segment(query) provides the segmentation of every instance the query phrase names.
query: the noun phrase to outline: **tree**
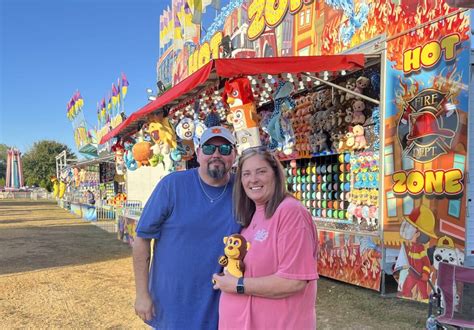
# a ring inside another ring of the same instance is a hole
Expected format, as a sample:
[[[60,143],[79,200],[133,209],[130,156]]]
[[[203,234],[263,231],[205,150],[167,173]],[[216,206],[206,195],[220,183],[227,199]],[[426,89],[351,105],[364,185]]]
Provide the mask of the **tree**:
[[[10,148],[5,144],[0,144],[0,186],[4,186],[5,184],[6,171],[7,157],[7,150]]]
[[[52,189],[52,185],[50,179],[51,176],[56,176],[56,161],[55,157],[64,150],[66,150],[67,158],[75,158],[75,156],[69,148],[65,145],[55,141],[45,140],[34,143],[33,147],[24,154],[22,158],[25,181],[25,185],[29,186],[34,185],[45,188],[50,192]]]

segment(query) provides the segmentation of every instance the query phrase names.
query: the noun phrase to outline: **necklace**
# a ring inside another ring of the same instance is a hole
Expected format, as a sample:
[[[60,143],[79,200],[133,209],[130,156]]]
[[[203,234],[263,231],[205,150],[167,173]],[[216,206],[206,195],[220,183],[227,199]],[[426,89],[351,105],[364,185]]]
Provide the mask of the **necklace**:
[[[200,177],[199,173],[197,173],[199,182],[202,190],[207,198],[208,198],[211,203],[218,200],[223,196],[225,192],[227,187],[230,180],[226,183],[223,190],[219,195],[215,197],[211,197],[206,191],[202,183],[202,179]]]

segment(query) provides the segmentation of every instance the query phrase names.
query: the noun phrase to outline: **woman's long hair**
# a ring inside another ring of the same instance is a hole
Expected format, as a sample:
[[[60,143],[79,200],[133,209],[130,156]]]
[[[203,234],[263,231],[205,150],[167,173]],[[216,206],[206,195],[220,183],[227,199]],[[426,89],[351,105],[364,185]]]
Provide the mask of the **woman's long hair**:
[[[265,206],[265,217],[268,219],[272,217],[278,207],[285,197],[290,195],[287,191],[286,180],[283,168],[280,162],[275,158],[271,152],[264,147],[258,147],[254,148],[250,148],[245,150],[239,158],[233,191],[233,209],[237,222],[239,223],[244,227],[248,227],[255,212],[256,206],[254,202],[246,194],[242,184],[242,167],[245,161],[252,157],[257,155],[269,164],[274,174],[275,186],[275,190],[273,195]]]

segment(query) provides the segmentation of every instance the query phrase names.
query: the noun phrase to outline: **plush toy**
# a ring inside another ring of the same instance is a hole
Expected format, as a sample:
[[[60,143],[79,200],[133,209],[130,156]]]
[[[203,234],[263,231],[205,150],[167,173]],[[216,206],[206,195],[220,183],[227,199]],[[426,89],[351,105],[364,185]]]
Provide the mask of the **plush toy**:
[[[132,148],[133,148],[135,141],[132,139],[126,139],[124,142],[125,153],[124,154],[124,161],[127,168],[129,170],[133,171],[137,169],[137,163],[133,156]]]
[[[55,176],[51,176],[50,179],[53,185],[53,197],[58,197],[59,193],[59,183],[58,179]]]
[[[349,78],[346,82],[346,83],[345,87],[350,90],[353,91],[355,90],[356,86],[356,79],[354,78]],[[354,99],[355,97],[356,96],[350,93],[346,93],[346,94],[345,98],[347,102],[347,100]]]
[[[329,89],[324,89],[318,92],[318,96],[320,104],[320,107],[326,109],[326,110],[330,109],[333,105],[332,96],[332,90],[328,88]]]
[[[118,142],[114,144],[111,148],[112,152],[114,152],[115,156],[115,160],[116,174],[120,176],[125,174],[126,168],[124,160],[124,155],[125,149],[123,145],[122,141],[118,141]]]
[[[143,131],[139,131],[137,135],[138,137],[138,142],[134,144],[131,150],[134,158],[137,164],[137,167],[145,166],[149,166],[150,165],[149,160],[152,156],[153,153],[151,148],[152,146],[150,142],[146,141],[143,140],[144,136]]]
[[[352,124],[356,125],[357,124],[362,124],[364,123],[366,119],[364,113],[365,108],[365,104],[363,101],[359,100],[355,100],[352,104],[353,113]]]
[[[354,134],[350,131],[349,131],[339,140],[339,144],[338,149],[337,149],[339,153],[346,151],[350,151],[353,149],[355,142]]]
[[[331,149],[333,152],[337,152],[337,148],[339,144],[339,142],[343,134],[338,131],[333,130],[330,134]]]
[[[177,144],[175,132],[169,122],[168,117],[161,117],[155,116],[157,117],[152,118],[148,125],[147,131],[150,135],[154,143],[163,143],[172,149],[176,148]]]
[[[353,119],[353,113],[352,108],[348,107],[347,107],[344,114],[343,121],[343,125],[346,126],[350,125],[352,123]]]
[[[320,153],[324,151],[328,150],[327,140],[327,136],[324,132],[320,131],[315,136],[316,152]]]
[[[359,93],[362,94],[364,90],[368,87],[370,83],[370,79],[366,77],[362,76],[360,76],[356,81],[356,86],[354,90],[354,91]]]
[[[249,79],[242,77],[226,81],[222,97],[223,101],[229,106],[230,112],[227,118],[228,122],[232,124],[236,135],[239,153],[245,148],[259,146],[261,145],[258,125],[259,121],[255,106],[253,93]],[[238,131],[242,134],[237,135]],[[239,138],[243,139],[245,140],[239,140]]]
[[[352,128],[352,132],[354,136],[354,142],[353,149],[365,149],[367,148],[367,144],[366,139],[364,133],[364,127],[360,125],[356,125]]]
[[[232,235],[224,237],[223,241],[225,245],[224,252],[225,255],[220,257],[218,261],[220,265],[225,267],[229,274],[233,276],[238,278],[243,277],[245,270],[245,266],[243,260],[247,252],[250,248],[250,243],[246,241],[245,237],[239,234],[232,234]]]
[[[185,117],[177,124],[176,129],[176,133],[179,138],[183,140],[193,140],[195,128],[194,121],[190,118]]]
[[[230,113],[227,117],[228,122],[233,125],[235,136],[236,134],[237,145],[237,149],[240,154],[244,149],[261,145],[259,136],[258,117],[253,99],[253,94],[251,88],[241,79],[249,80],[244,78],[239,78],[231,82],[227,82],[224,90],[224,94],[223,98],[227,101],[230,109]]]
[[[288,109],[292,110],[296,107],[296,103],[294,101],[290,96],[293,91],[293,87],[292,83],[280,81],[273,95],[274,103],[274,110],[271,115],[267,126],[267,130],[270,136],[271,140],[269,145],[270,149],[276,149],[279,143],[284,143],[286,138],[285,137],[285,132],[282,127],[281,119],[282,113],[284,109]]]

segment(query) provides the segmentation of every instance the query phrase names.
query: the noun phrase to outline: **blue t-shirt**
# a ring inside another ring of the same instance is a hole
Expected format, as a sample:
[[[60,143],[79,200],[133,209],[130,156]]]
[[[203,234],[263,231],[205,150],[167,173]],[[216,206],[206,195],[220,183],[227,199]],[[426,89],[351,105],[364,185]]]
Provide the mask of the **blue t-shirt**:
[[[240,227],[236,222],[232,213],[232,191],[234,180],[233,176],[222,196],[211,203],[203,190],[211,197],[216,198],[223,192],[223,188],[209,186],[203,182],[201,187],[197,169],[171,173],[160,181],[146,204],[136,229],[137,236],[150,239],[155,238],[154,252],[149,279],[149,286],[155,309],[155,318],[147,324],[159,329],[218,329],[218,312],[219,292],[212,288],[212,274],[222,271],[217,260],[223,254],[224,245],[223,238],[240,231]]]

